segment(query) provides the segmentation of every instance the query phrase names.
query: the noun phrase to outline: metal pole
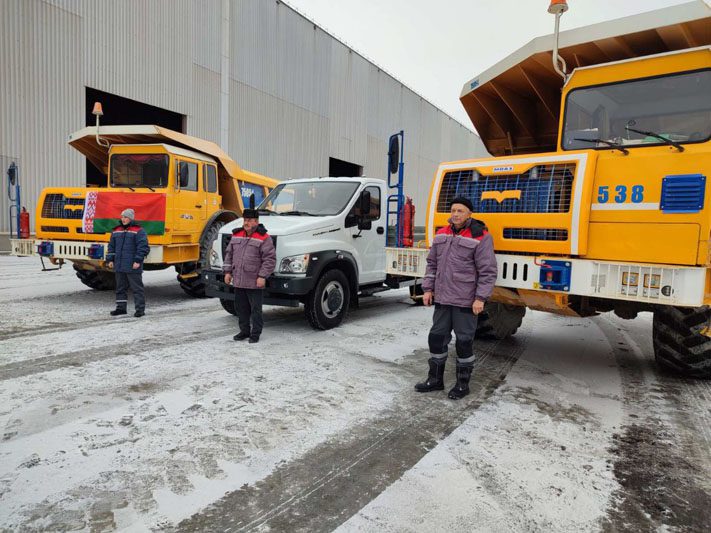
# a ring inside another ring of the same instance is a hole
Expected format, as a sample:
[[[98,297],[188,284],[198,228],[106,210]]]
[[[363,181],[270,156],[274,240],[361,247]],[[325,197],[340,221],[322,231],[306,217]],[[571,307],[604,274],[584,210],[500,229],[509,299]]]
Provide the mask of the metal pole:
[[[397,201],[398,217],[397,240],[397,246],[402,247],[402,236],[400,231],[401,223],[400,217],[404,215],[403,211],[404,203],[404,130],[400,130],[399,134],[401,138],[400,147],[400,155],[398,183],[398,196]]]
[[[21,202],[20,175],[18,166],[16,168],[16,214],[17,234],[17,238],[20,240],[21,236],[20,220]]]

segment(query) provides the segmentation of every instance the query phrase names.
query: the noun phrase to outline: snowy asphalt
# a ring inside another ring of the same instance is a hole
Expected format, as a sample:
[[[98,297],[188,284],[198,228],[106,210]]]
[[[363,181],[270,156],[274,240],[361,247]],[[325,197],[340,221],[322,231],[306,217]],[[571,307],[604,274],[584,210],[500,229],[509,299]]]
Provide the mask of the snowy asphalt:
[[[255,346],[231,341],[237,325],[216,301],[185,298],[171,272],[146,272],[147,316],[109,318],[113,295],[85,289],[69,268],[42,273],[36,260],[0,256],[0,531],[621,531],[706,531],[711,518],[711,383],[673,377],[657,371],[652,358],[650,315],[628,322],[607,314],[591,319],[570,319],[529,311],[518,334],[502,342],[477,342],[478,359],[470,396],[460,402],[447,401],[446,392],[420,395],[411,388],[426,372],[426,336],[432,310],[411,306],[405,292],[395,291],[367,298],[340,328],[324,332],[311,331],[299,309],[266,307],[263,340]],[[448,365],[447,380],[453,382],[453,364]]]

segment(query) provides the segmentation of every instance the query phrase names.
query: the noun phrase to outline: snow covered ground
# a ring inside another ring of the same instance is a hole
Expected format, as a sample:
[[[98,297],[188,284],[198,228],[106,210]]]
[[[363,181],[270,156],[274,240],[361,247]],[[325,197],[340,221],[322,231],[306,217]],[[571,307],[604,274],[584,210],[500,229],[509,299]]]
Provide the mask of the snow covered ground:
[[[461,403],[446,400],[446,393],[416,394],[412,385],[426,374],[426,337],[432,310],[411,306],[406,292],[394,291],[367,298],[339,329],[322,332],[310,330],[299,309],[266,307],[264,335],[257,346],[233,342],[236,323],[215,300],[186,298],[171,271],[146,273],[147,311],[145,318],[109,317],[114,294],[91,291],[80,284],[70,268],[41,273],[36,259],[0,257],[0,530],[58,531],[452,531],[584,531],[634,529],[704,530],[711,521],[711,389],[708,384],[661,375],[652,363],[650,316],[627,322],[608,316],[577,320],[529,312],[516,336],[501,342],[477,342],[478,358],[471,395]],[[452,363],[446,378],[453,381]]]

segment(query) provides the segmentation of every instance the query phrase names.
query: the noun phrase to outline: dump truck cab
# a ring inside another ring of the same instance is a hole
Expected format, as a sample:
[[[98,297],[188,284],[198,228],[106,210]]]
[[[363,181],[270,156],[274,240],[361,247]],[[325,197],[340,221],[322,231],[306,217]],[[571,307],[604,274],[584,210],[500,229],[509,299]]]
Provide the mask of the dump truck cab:
[[[249,200],[260,202],[279,181],[242,169],[214,143],[153,125],[88,127],[69,135],[69,144],[83,154],[107,178],[101,187],[48,188],[41,191],[36,218],[36,239],[12,240],[13,252],[17,255],[38,255],[56,265],[72,262],[80,281],[95,289],[113,288],[113,277],[104,260],[112,229],[117,225],[120,212],[129,207],[136,211],[136,222],[146,230],[150,247],[144,266],[147,271],[175,267],[181,287],[190,295],[204,296],[204,286],[199,273],[208,262],[212,243],[222,225],[238,218]]]
[[[711,162],[711,48],[704,47],[628,61],[576,69],[563,89],[559,147],[561,154],[593,147],[596,157],[589,158],[595,167],[587,232],[587,248],[580,256],[606,260],[635,260],[640,262],[688,265],[707,265],[711,215],[706,184]]]

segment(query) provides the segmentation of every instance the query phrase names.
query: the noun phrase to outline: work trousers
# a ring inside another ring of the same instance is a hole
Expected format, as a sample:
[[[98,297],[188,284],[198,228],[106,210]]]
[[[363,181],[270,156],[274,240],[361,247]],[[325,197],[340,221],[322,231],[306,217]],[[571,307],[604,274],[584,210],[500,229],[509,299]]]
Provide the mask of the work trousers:
[[[477,325],[477,316],[473,314],[472,307],[458,307],[449,305],[435,304],[433,319],[433,324],[429,333],[428,341],[431,357],[437,359],[446,359],[448,351],[448,345],[452,339],[452,329],[456,336],[457,366],[472,366],[474,362],[473,343]]]
[[[255,289],[235,288],[235,305],[237,310],[239,327],[240,333],[247,334],[253,337],[259,337],[262,331],[263,327],[262,304],[263,306],[263,289]]]
[[[142,271],[128,273],[124,272],[115,272],[116,282],[116,308],[126,310],[127,308],[127,295],[129,286],[133,294],[134,304],[136,311],[145,311],[145,301],[144,288],[142,280]]]

